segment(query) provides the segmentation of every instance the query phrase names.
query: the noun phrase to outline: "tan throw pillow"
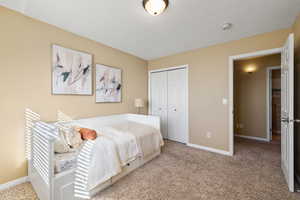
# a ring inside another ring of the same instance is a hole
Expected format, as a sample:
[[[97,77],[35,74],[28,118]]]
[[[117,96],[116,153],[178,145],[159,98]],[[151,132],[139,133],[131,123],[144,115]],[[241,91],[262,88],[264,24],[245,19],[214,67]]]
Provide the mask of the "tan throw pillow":
[[[83,140],[82,140],[80,132],[77,131],[75,127],[71,127],[69,130],[65,131],[65,137],[68,144],[71,148],[75,149],[79,147],[80,147],[83,142]]]
[[[60,128],[59,131],[59,138],[57,139],[56,140],[54,144],[54,149],[55,153],[66,153],[70,151],[70,147],[67,143],[67,142],[65,138],[64,130]]]

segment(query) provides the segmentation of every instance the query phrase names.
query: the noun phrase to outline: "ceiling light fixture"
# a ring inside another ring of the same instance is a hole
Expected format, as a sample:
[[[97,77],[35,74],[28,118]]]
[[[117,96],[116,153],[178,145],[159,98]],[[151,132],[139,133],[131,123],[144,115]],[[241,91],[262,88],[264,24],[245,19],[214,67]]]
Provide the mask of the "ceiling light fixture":
[[[168,0],[143,0],[143,5],[146,11],[150,14],[154,16],[156,16],[164,12],[168,6],[169,2]]]
[[[257,69],[255,65],[250,65],[246,67],[245,70],[246,73],[251,74],[257,70],[255,69]]]

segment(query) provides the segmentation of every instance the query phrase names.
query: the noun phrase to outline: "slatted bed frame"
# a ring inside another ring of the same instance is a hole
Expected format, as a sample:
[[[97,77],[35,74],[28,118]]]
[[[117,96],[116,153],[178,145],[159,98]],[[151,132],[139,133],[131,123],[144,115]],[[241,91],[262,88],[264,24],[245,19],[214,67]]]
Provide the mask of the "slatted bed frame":
[[[91,155],[91,150],[95,141],[89,141],[84,144],[77,158],[77,167],[57,174],[54,171],[54,160],[55,156],[54,151],[54,143],[58,135],[58,127],[54,125],[39,121],[39,115],[29,110],[26,110],[26,130],[27,144],[28,172],[30,180],[40,200],[72,200],[89,199],[97,193],[108,187],[124,176],[161,154],[159,149],[152,155],[145,158],[139,157],[124,167],[122,168],[122,172],[105,182],[90,190],[87,189],[87,171]],[[124,120],[124,119],[141,123],[160,129],[160,121],[158,117],[132,114],[123,114],[121,115],[117,115],[101,117],[101,121],[106,125],[119,120]],[[86,121],[90,119],[82,119]]]

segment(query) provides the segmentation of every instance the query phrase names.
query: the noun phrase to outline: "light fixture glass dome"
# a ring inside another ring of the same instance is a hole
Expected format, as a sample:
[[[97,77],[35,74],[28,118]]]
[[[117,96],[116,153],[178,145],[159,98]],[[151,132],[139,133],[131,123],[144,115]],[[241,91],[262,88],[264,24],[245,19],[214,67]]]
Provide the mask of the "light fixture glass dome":
[[[146,11],[151,14],[151,15],[156,16],[162,13],[168,6],[168,0],[143,0],[143,5]]]

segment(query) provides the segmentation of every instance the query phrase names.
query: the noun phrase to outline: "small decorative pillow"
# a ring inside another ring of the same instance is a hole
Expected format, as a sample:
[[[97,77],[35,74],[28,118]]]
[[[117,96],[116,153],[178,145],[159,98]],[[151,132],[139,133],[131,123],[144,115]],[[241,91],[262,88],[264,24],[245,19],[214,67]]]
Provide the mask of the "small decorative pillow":
[[[71,148],[75,149],[79,147],[80,147],[80,146],[83,142],[83,141],[81,137],[81,133],[77,131],[75,127],[72,127],[66,131],[65,132],[65,137],[68,144]]]
[[[59,138],[55,141],[54,145],[54,149],[55,153],[65,153],[70,152],[70,147],[67,142],[65,138],[64,130],[63,129],[59,129]]]
[[[81,135],[81,138],[84,140],[95,140],[97,137],[97,132],[94,130],[86,128],[80,128],[79,131]]]

